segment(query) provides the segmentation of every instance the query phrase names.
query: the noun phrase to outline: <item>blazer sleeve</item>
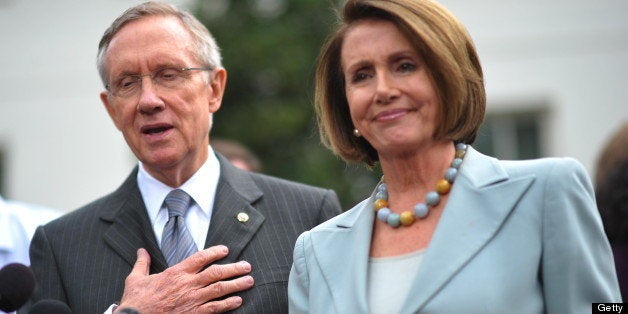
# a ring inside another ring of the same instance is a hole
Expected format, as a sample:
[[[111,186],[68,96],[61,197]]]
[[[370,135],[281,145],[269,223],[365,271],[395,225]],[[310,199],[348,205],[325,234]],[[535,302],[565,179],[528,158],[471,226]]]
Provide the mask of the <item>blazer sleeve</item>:
[[[68,303],[60,276],[55,257],[55,252],[53,251],[44,226],[40,226],[36,230],[30,245],[30,251],[31,267],[36,277],[37,286],[31,300],[33,304],[39,300],[46,299],[54,299],[59,300],[67,304]]]
[[[320,215],[318,219],[318,224],[322,223],[339,214],[342,212],[340,203],[336,193],[332,190],[327,190],[323,197],[323,199],[320,211]]]
[[[582,165],[573,159],[564,159],[563,162],[557,162],[548,173],[544,188],[543,203],[543,252],[541,276],[547,313],[591,313],[591,303],[620,302],[620,295],[610,246],[605,235],[599,214],[595,203],[592,185]]]
[[[288,287],[289,307],[289,313],[294,314],[304,313],[303,314],[309,313],[309,280],[307,270],[307,265],[305,257],[304,240],[308,232],[301,234],[297,240],[295,245],[293,257],[293,264],[290,271]]]

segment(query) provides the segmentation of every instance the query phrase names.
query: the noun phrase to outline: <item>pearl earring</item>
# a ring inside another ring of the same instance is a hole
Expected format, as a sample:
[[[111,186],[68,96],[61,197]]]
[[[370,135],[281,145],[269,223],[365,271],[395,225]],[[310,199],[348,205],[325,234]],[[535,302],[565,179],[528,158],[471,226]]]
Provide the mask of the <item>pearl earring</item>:
[[[361,135],[358,129],[354,129],[353,131],[353,135],[356,137],[361,137]]]

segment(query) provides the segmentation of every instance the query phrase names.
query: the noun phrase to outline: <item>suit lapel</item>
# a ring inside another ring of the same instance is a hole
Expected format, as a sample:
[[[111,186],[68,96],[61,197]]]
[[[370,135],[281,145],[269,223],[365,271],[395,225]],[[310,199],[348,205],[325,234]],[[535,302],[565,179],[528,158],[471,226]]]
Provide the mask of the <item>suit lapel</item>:
[[[157,273],[167,269],[167,264],[157,244],[151,224],[141,194],[137,185],[137,167],[120,187],[110,198],[110,203],[105,206],[106,210],[101,216],[101,219],[112,224],[106,231],[103,237],[106,243],[131,266],[135,263],[137,256],[137,250],[140,248],[145,248],[151,256],[151,260],[150,273]]]
[[[206,241],[205,248],[220,244],[229,247],[229,255],[220,263],[227,263],[236,262],[244,249],[248,244],[261,226],[265,219],[264,215],[251,205],[261,197],[263,193],[257,186],[248,172],[237,169],[224,159],[221,155],[217,154],[220,164],[220,169],[221,173],[216,192],[213,211]],[[239,221],[237,217],[242,213],[248,215],[248,220],[244,221]]]
[[[462,268],[491,240],[534,180],[533,176],[512,180],[495,159],[482,155],[470,147],[461,168],[442,216],[436,229],[412,287],[404,305],[402,312],[407,313],[418,311],[445,286],[454,275]]]
[[[336,309],[340,313],[367,313],[367,281],[368,263],[374,216],[372,209],[372,199],[369,198],[356,206],[357,208],[338,221],[336,229],[311,233],[313,249],[317,262],[320,264],[325,281],[329,287]]]

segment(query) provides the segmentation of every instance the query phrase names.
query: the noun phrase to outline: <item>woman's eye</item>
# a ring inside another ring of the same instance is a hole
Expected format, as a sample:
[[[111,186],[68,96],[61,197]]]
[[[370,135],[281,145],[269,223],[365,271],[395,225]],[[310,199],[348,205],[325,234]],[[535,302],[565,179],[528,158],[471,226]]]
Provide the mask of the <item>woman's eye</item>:
[[[403,72],[410,72],[415,70],[416,68],[416,67],[413,63],[407,62],[401,63],[398,69]]]
[[[351,82],[356,83],[360,82],[368,78],[368,76],[366,73],[358,72],[352,76]]]

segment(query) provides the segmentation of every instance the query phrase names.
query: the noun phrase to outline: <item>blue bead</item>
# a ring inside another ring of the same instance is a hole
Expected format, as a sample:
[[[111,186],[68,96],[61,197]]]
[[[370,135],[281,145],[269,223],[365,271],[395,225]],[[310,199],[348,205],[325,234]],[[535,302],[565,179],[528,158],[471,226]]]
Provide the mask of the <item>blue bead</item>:
[[[400,215],[396,213],[391,213],[388,217],[387,221],[390,226],[394,227],[398,227],[400,224]]]
[[[386,223],[391,212],[389,208],[384,207],[377,211],[377,219]]]
[[[424,203],[420,203],[414,206],[414,216],[415,216],[419,218],[423,218],[427,216],[428,214],[429,209],[428,208]]]
[[[377,188],[378,191],[386,192],[387,194],[387,187],[385,183],[381,183]]]
[[[467,149],[467,145],[463,143],[459,143],[455,145],[455,149],[458,150],[465,150]]]
[[[429,206],[435,206],[440,202],[440,198],[439,194],[435,191],[431,191],[426,194],[426,204]]]
[[[456,158],[452,161],[451,166],[453,168],[458,169],[460,166],[462,162],[462,159],[460,158]]]
[[[446,172],[444,177],[448,182],[453,183],[457,174],[457,169],[455,168],[448,168]]]
[[[388,199],[388,195],[387,191],[384,191],[378,190],[375,195],[375,199],[382,199],[386,200]]]

